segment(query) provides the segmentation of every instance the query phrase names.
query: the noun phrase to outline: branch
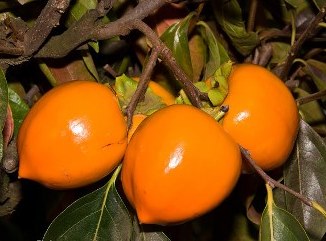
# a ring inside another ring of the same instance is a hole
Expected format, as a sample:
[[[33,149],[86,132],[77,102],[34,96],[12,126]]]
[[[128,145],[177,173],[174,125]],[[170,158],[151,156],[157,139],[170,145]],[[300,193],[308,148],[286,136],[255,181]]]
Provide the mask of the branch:
[[[305,29],[304,31],[293,45],[292,45],[284,64],[283,65],[279,73],[279,77],[284,80],[286,79],[290,70],[292,64],[303,44],[316,30],[319,26],[319,23],[322,22],[326,14],[326,3],[320,10],[318,14],[315,17]]]
[[[245,158],[246,160],[253,168],[262,178],[263,180],[273,188],[276,187],[280,188],[285,191],[293,195],[299,199],[304,203],[309,206],[312,207],[312,201],[306,197],[301,194],[296,192],[283,184],[277,181],[272,178],[263,170],[258,166],[252,158],[249,152],[244,148],[240,146],[240,150],[242,154]]]
[[[163,0],[142,0],[136,7],[127,12],[124,16],[117,20],[104,25],[100,22],[97,21],[103,12],[99,9],[91,10],[65,32],[61,35],[52,37],[35,56],[37,58],[44,58],[48,57],[57,58],[65,56],[71,51],[91,39],[102,40],[108,39],[115,36],[124,36],[130,33],[132,24],[136,19],[140,20],[143,19],[167,3]]]
[[[148,38],[152,45],[159,49],[160,53],[160,56],[165,64],[167,65],[172,72],[176,78],[182,85],[183,88],[189,99],[193,105],[200,108],[202,106],[200,96],[201,92],[195,87],[189,78],[178,64],[171,51],[159,38],[153,30],[147,25],[143,22],[139,20],[133,20],[133,26],[144,34]]]
[[[150,81],[150,77],[156,64],[159,55],[159,51],[158,49],[154,47],[150,55],[147,63],[140,77],[139,84],[138,82],[137,88],[132,97],[130,101],[126,110],[128,128],[131,126],[132,122],[132,116],[136,108],[138,103],[144,96],[146,92],[148,85]]]
[[[42,45],[49,35],[53,28],[59,25],[59,21],[62,15],[66,10],[69,6],[70,0],[50,0],[46,5],[40,14],[35,22],[33,27],[28,30],[25,35],[24,48],[25,48],[24,55],[29,56],[36,52],[39,48]]]

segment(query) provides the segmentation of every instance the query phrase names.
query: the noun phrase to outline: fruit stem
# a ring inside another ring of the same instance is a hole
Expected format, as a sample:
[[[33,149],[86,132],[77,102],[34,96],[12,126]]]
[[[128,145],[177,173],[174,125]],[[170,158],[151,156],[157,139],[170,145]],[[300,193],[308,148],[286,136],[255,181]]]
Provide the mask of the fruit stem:
[[[272,178],[263,170],[256,163],[251,156],[248,150],[240,146],[240,150],[242,154],[245,158],[246,160],[252,167],[262,178],[265,182],[273,188],[276,187],[280,188],[285,191],[291,194],[300,200],[305,204],[315,209],[321,213],[326,217],[326,212],[317,202],[313,201],[301,194],[293,190],[281,183],[277,181]]]
[[[227,105],[223,106],[225,105],[221,106],[219,110],[215,116],[214,117],[215,120],[219,122],[225,115],[228,111],[229,110],[229,106]]]

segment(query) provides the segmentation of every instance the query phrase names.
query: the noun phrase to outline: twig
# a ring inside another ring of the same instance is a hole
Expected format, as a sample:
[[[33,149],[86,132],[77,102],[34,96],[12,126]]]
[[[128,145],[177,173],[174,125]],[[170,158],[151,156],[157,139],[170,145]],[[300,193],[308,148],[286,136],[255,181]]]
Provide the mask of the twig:
[[[292,64],[303,44],[312,34],[319,26],[319,23],[322,22],[326,14],[326,3],[320,10],[319,12],[306,28],[294,44],[292,45],[281,71],[280,72],[279,77],[284,80],[286,79],[290,70]]]
[[[189,99],[192,104],[197,107],[202,107],[200,96],[201,92],[196,88],[182,69],[178,64],[171,51],[159,38],[153,30],[141,20],[134,20],[133,25],[134,27],[146,35],[152,45],[159,49],[160,53],[160,57],[161,57],[165,65],[167,65],[174,75],[178,81],[182,84],[183,88]]]
[[[159,50],[155,47],[154,47],[145,66],[144,70],[143,70],[138,84],[136,90],[131,99],[126,109],[127,121],[128,128],[131,126],[132,122],[132,116],[135,110],[138,103],[144,96],[146,92],[150,79],[150,77],[156,64],[159,54]]]
[[[326,90],[321,90],[321,91],[311,94],[307,96],[296,99],[296,101],[298,105],[302,105],[310,102],[313,101],[326,97]]]
[[[53,28],[59,25],[59,21],[61,17],[68,7],[71,0],[50,0],[43,9],[41,13],[38,17],[33,26],[26,32],[24,44],[25,52],[24,54],[28,56],[32,54],[37,51],[47,38]]]
[[[258,166],[252,158],[249,152],[249,151],[242,147],[240,147],[240,150],[242,154],[253,168],[262,178],[263,180],[273,188],[276,187],[280,188],[285,191],[291,194],[296,197],[304,203],[309,206],[312,207],[312,200],[309,199],[301,194],[297,192],[296,192],[283,184],[277,181],[272,178],[263,170]]]
[[[254,30],[255,20],[257,9],[258,4],[258,0],[251,0],[250,3],[249,17],[248,18],[247,31],[250,32]]]

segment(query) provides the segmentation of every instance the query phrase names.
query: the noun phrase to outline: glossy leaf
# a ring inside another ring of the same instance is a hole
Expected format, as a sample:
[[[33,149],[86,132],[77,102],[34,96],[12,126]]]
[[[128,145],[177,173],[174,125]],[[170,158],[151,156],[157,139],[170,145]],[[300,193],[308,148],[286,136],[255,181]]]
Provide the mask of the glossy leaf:
[[[303,228],[300,224],[295,218],[295,217],[285,210],[280,208],[274,204],[273,195],[271,188],[266,184],[267,190],[267,204],[263,212],[262,217],[260,228],[260,232],[259,239],[261,241],[292,241],[297,240],[304,241],[308,241],[309,239]]]
[[[161,36],[162,41],[171,49],[176,60],[188,76],[188,77],[192,79],[193,75],[191,59],[188,40],[188,33],[190,22],[194,15],[193,11],[185,18],[181,21],[177,23],[170,26]]]
[[[12,112],[14,121],[14,135],[16,136],[18,133],[19,128],[21,125],[25,117],[29,110],[29,108],[28,106],[15,91],[10,88],[8,88],[8,92],[9,102]]]
[[[295,147],[291,157],[284,167],[284,184],[292,189],[317,202],[324,207],[326,207],[326,155],[326,145],[322,139],[308,124],[301,120],[300,129]],[[281,204],[283,208],[293,214],[299,221],[303,225],[309,236],[313,240],[320,240],[326,231],[326,220],[320,213],[304,204],[298,199],[287,193],[283,192],[279,193],[277,202]]]
[[[240,6],[237,0],[215,0],[213,2],[214,10],[214,14],[217,21],[221,27],[229,37],[233,45],[242,55],[249,55],[259,42],[258,35],[254,32],[247,32],[245,26],[244,22],[242,18],[242,11]]]
[[[157,232],[153,232],[135,231],[139,228],[137,222],[133,222],[128,210],[120,196],[115,186],[115,181],[119,173],[121,165],[115,171],[109,182],[97,190],[81,198],[73,203],[54,220],[49,227],[44,236],[43,241],[57,240],[78,240],[82,241],[97,240],[109,240],[114,241],[135,240],[159,240],[166,241],[168,240],[163,233]]]
[[[205,69],[203,76],[203,80],[205,80],[212,76],[217,69],[223,64],[230,60],[230,57],[229,57],[227,52],[224,47],[220,42],[218,42],[214,34],[207,24],[205,22],[201,21],[197,23],[197,26],[199,26],[199,30],[207,45],[208,51]]]

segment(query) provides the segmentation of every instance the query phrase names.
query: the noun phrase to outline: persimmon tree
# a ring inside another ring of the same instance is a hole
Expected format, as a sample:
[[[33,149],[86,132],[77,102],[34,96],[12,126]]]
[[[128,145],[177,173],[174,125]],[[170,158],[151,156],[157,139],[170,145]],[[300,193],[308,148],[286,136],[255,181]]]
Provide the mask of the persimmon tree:
[[[1,166],[0,171],[0,239],[17,240],[182,240],[238,240],[241,236],[249,240],[322,240],[326,231],[326,175],[326,146],[324,140],[326,133],[325,104],[326,87],[325,30],[326,1],[320,0],[241,1],[233,0],[189,0],[181,1],[151,0],[130,1],[98,0],[50,0],[46,2],[34,0],[0,1],[1,16],[0,25],[0,124],[1,128],[0,149]],[[301,118],[299,131],[292,154],[282,167],[267,173],[257,166],[246,149],[241,148],[242,156],[255,171],[250,174],[242,175],[230,197],[210,213],[189,222],[170,227],[141,225],[125,198],[118,179],[120,167],[106,178],[95,184],[78,190],[60,191],[49,190],[35,183],[18,179],[17,174],[19,160],[16,145],[16,140],[20,125],[34,102],[49,89],[59,84],[76,79],[93,80],[116,87],[116,92],[129,126],[136,112],[148,113],[162,104],[155,94],[146,92],[150,80],[158,82],[176,96],[176,100],[200,108],[207,106],[214,107],[219,105],[220,92],[206,88],[204,82],[213,75],[226,79],[224,70],[231,63],[245,63],[258,64],[274,72],[288,86],[297,102]],[[127,76],[139,76],[139,84],[125,84],[128,80]],[[32,222],[32,215],[39,217]]]

